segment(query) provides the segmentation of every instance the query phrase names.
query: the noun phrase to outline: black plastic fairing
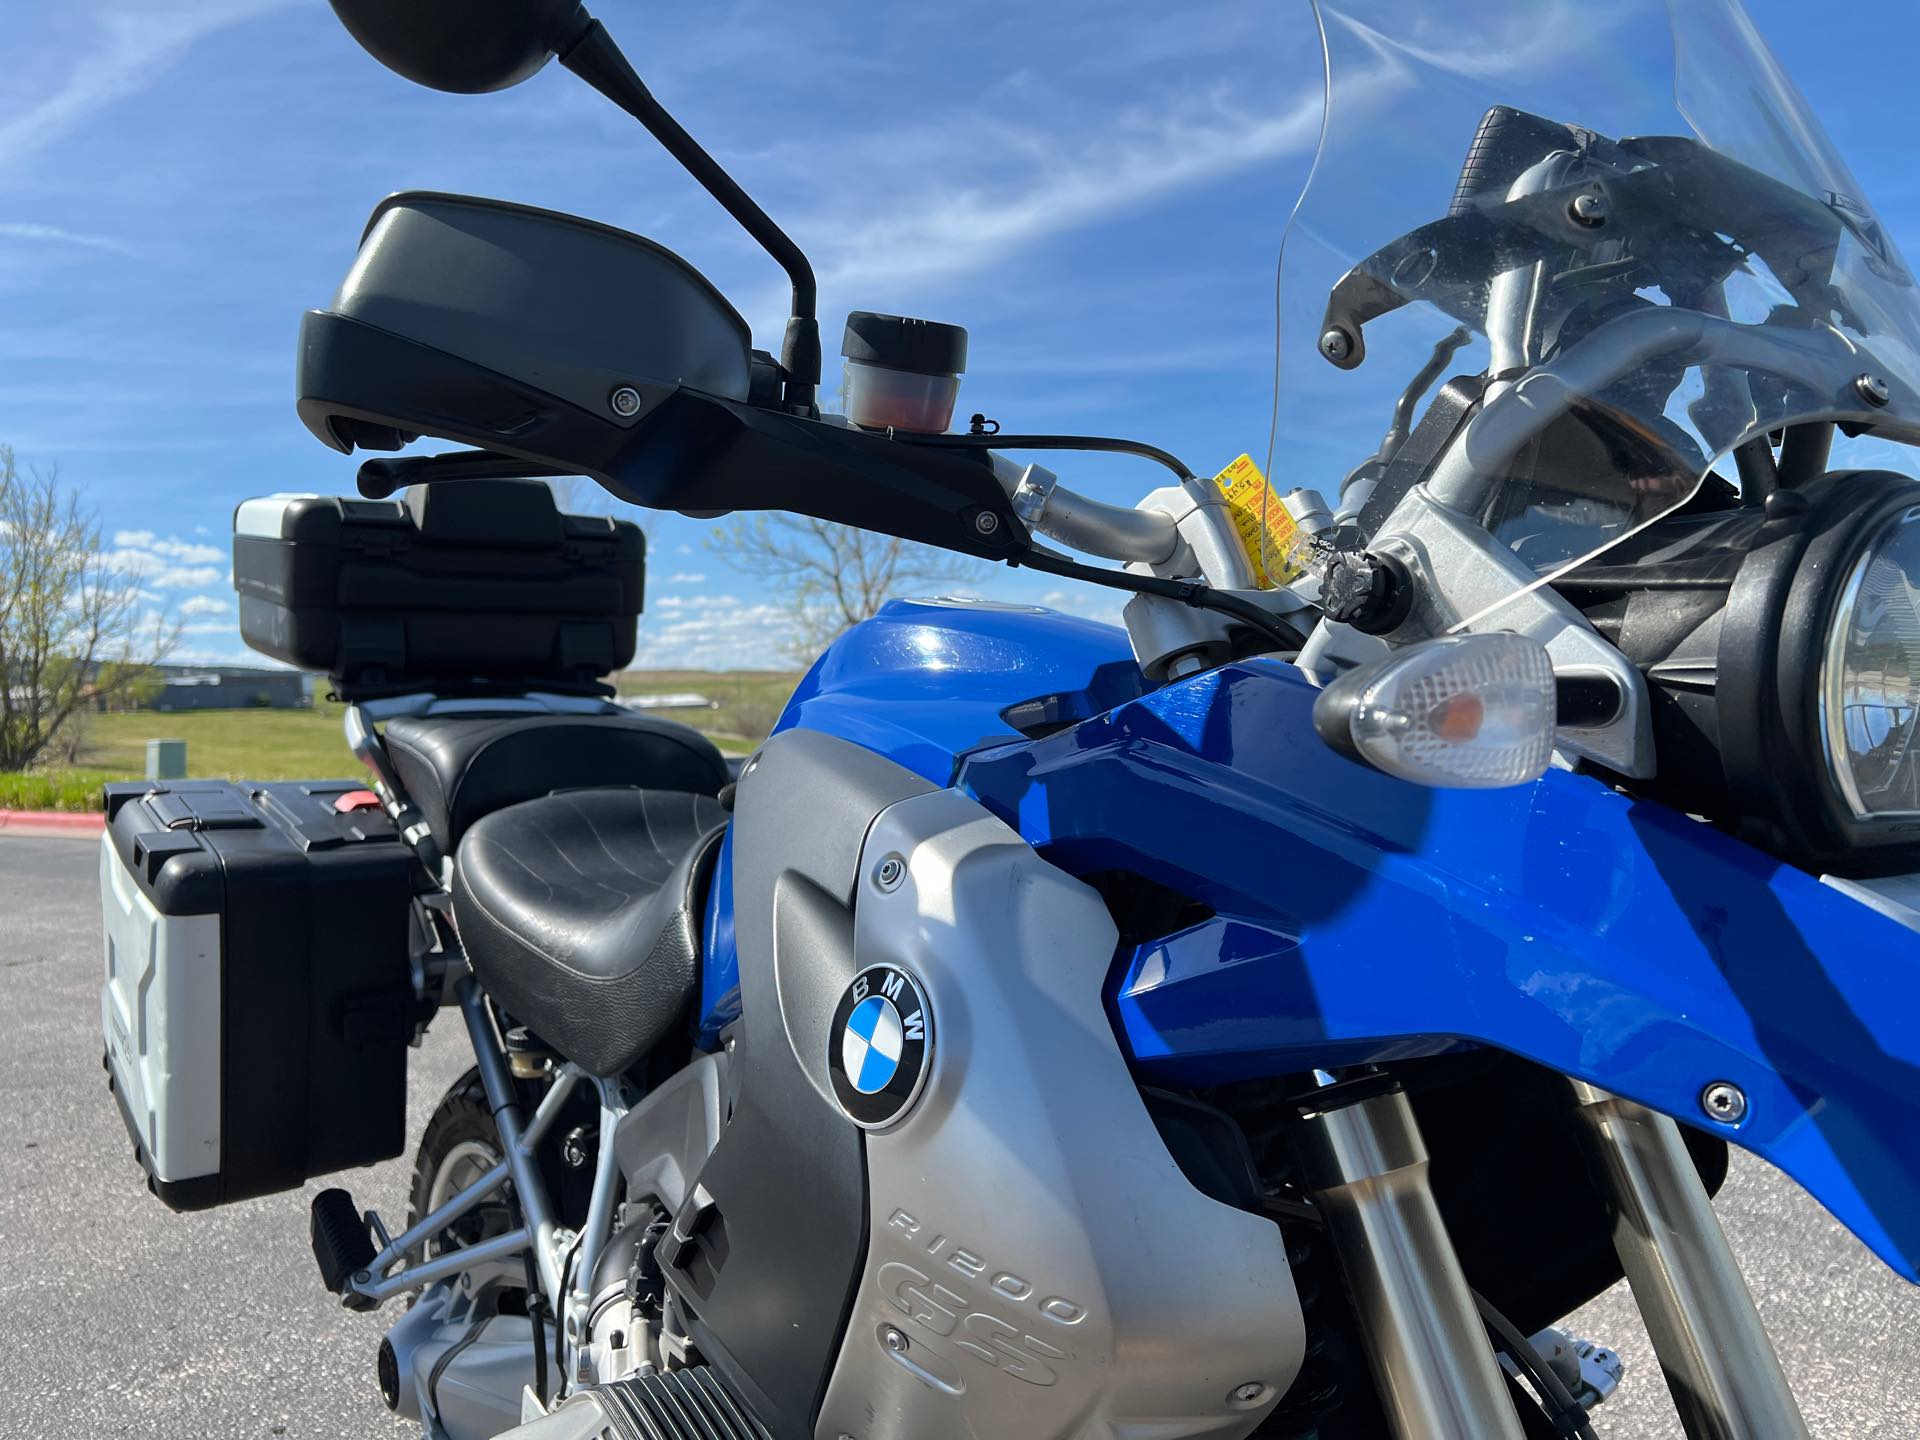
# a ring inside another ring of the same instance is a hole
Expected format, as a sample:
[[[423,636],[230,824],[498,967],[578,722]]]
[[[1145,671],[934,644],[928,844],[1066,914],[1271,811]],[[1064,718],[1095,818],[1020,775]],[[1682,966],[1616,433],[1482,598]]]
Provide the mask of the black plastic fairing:
[[[1652,779],[1619,783],[1689,813],[1702,815],[1777,857],[1812,870],[1851,875],[1905,873],[1920,865],[1920,824],[1899,820],[1857,821],[1839,793],[1828,764],[1820,720],[1822,659],[1849,566],[1885,519],[1920,500],[1920,484],[1888,471],[1833,474],[1801,489],[1775,494],[1794,503],[1684,512],[1665,518],[1606,552],[1605,562],[1576,569],[1555,585],[1645,675],[1660,767]]]
[[[742,400],[750,393],[751,343],[748,326],[719,290],[685,259],[645,237],[576,216],[505,201],[435,192],[405,192],[385,198],[372,213],[352,267],[329,310],[482,365],[624,424],[636,423],[645,410],[609,403],[620,386],[690,387]]]
[[[1761,844],[1809,866],[1845,874],[1903,873],[1914,869],[1920,846],[1920,822],[1909,820],[1856,821],[1830,773],[1820,722],[1823,655],[1851,564],[1887,518],[1920,501],[1920,483],[1888,471],[1832,475],[1811,491],[1809,510],[1766,525],[1730,591],[1720,642],[1721,751],[1734,794]]]
[[[351,450],[354,428],[368,424],[419,432],[592,477],[621,498],[647,507],[691,511],[785,509],[995,561],[1023,552],[1028,536],[982,454],[902,443],[842,425],[809,419],[686,388],[643,394],[642,419],[630,427],[463,358],[330,311],[309,311],[301,329],[298,411],[310,431],[336,449]]]

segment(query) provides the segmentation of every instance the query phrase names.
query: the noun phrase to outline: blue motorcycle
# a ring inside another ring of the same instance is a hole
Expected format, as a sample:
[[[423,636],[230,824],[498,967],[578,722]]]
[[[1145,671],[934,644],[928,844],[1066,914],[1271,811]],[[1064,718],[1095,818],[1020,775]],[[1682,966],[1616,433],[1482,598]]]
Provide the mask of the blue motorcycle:
[[[354,1310],[412,1296],[377,1357],[386,1402],[437,1437],[1175,1437],[1444,1440],[1593,1435],[1619,1362],[1554,1324],[1625,1275],[1689,1436],[1778,1440],[1808,1433],[1709,1204],[1737,1144],[1790,1174],[1900,1275],[1920,1280],[1920,1033],[1911,1017],[1920,842],[1920,483],[1885,469],[1839,467],[1833,447],[1920,444],[1920,296],[1898,250],[1735,0],[1632,0],[1574,21],[1530,0],[1475,4],[1465,27],[1396,0],[1301,0],[1318,93],[1300,118],[1311,164],[1279,272],[1275,452],[1212,477],[1141,441],[953,426],[965,330],[861,311],[845,327],[843,416],[823,411],[815,276],[803,252],[662,107],[578,0],[332,0],[355,39],[402,76],[447,91],[504,89],[555,59],[640,121],[787,273],[792,307],[777,356],[688,262],[637,234],[512,203],[414,191],[381,202],[334,302],[303,319],[298,414],[334,450],[398,451],[424,435],[467,448],[363,461],[359,496],[251,499],[236,513],[235,578],[250,644],[331,678],[368,782],[110,786],[102,861],[107,1069],[153,1191],[180,1210],[220,1205],[402,1153],[407,1043],[456,1009],[476,1060],[428,1125],[399,1233],[336,1187],[314,1200],[312,1242],[325,1287]],[[558,512],[544,480],[573,474],[657,511],[792,511],[1120,593],[1122,626],[988,600],[894,601],[818,657],[767,742],[738,762],[688,728],[620,709],[600,678],[633,659],[645,547],[631,524]],[[1052,467],[1073,453],[1128,454],[1168,473],[1136,506],[1077,494]]]

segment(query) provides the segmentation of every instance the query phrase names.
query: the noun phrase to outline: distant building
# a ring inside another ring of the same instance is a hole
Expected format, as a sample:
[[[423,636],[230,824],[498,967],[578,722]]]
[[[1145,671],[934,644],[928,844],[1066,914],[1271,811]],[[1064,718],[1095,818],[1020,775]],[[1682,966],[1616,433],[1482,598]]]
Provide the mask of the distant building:
[[[255,708],[299,708],[311,703],[310,677],[296,670],[259,667],[164,664],[154,667],[162,683],[147,706],[156,711],[177,711]]]
[[[709,710],[718,709],[718,703],[701,694],[693,692],[673,692],[622,696],[617,703],[626,708],[634,710]]]

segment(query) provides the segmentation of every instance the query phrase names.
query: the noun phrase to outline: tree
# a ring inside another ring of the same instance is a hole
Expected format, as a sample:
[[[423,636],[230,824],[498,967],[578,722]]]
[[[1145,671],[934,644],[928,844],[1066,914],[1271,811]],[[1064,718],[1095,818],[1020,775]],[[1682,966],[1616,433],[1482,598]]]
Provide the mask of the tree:
[[[808,663],[830,642],[852,626],[872,616],[888,600],[911,588],[968,582],[979,575],[978,563],[918,544],[806,516],[781,513],[736,516],[711,539],[710,546],[738,569],[785,586],[785,596],[794,617],[794,631],[781,647],[795,662]]]
[[[21,471],[10,448],[0,445],[0,771],[25,769],[43,755],[84,706],[109,701],[150,674],[145,665],[163,658],[177,640],[178,628],[162,615],[145,615],[137,575],[114,567],[102,551],[98,525],[76,495],[61,486],[55,469]]]

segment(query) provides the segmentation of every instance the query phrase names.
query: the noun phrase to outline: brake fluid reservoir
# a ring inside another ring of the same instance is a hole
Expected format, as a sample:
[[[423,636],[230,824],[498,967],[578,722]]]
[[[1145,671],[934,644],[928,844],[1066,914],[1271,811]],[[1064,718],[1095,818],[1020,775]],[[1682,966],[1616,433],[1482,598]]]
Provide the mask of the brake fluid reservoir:
[[[890,428],[919,433],[941,433],[949,426],[966,361],[967,332],[961,327],[921,319],[855,311],[848,318],[841,352],[845,360],[847,417],[858,426],[879,429]]]

